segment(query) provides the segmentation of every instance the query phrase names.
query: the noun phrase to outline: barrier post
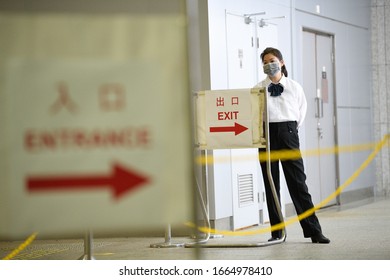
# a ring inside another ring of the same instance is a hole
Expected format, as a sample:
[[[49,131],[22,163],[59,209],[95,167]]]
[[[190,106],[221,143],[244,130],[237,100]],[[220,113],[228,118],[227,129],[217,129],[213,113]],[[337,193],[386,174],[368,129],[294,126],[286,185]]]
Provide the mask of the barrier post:
[[[93,235],[91,230],[87,230],[89,231],[86,231],[84,239],[84,255],[83,255],[78,259],[81,260],[95,260],[95,259],[92,254],[93,248]]]

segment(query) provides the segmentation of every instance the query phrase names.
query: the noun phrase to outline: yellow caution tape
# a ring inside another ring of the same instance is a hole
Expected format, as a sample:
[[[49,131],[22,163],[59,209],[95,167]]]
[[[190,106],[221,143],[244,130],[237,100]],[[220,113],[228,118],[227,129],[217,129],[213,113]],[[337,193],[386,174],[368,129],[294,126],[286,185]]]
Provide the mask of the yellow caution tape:
[[[9,254],[5,257],[4,256],[3,260],[11,260],[13,258],[23,250],[29,245],[31,244],[36,237],[37,235],[37,233],[34,233],[28,237],[22,244],[15,249]]]
[[[362,171],[366,168],[381,150],[384,147],[389,145],[390,134],[386,134],[382,140],[374,145],[370,144],[353,146],[348,148],[347,147],[340,149],[341,148],[327,149],[321,152],[316,152],[321,154],[325,153],[345,151],[356,151],[357,149],[361,150],[370,148],[374,148],[374,149],[367,158],[355,172],[344,183],[337,188],[335,192],[330,195],[318,204],[301,214],[286,221],[270,227],[252,231],[238,232],[227,231],[217,230],[206,227],[198,227],[198,230],[205,233],[218,234],[229,236],[245,236],[265,233],[271,231],[284,229],[287,226],[297,222],[313,214],[317,210],[325,205],[337,196],[359,176]],[[294,156],[296,156],[295,152],[291,153],[284,152],[282,153],[278,153],[278,157],[282,154],[290,159]],[[197,227],[192,223],[189,222],[185,224],[190,227]]]
[[[389,146],[389,133],[379,142],[372,143],[343,146],[338,146],[319,149],[315,149],[302,151],[296,150],[286,150],[270,151],[270,161],[281,160],[290,160],[297,159],[301,157],[318,156],[345,153],[357,152],[374,149],[380,143],[384,142],[382,146]],[[201,156],[196,157],[195,162],[198,164],[204,165],[227,162],[231,160],[230,156],[201,155]],[[267,160],[267,156],[266,152],[260,152],[259,154],[254,156],[252,155],[234,156],[234,161],[239,161],[256,160],[265,161]]]

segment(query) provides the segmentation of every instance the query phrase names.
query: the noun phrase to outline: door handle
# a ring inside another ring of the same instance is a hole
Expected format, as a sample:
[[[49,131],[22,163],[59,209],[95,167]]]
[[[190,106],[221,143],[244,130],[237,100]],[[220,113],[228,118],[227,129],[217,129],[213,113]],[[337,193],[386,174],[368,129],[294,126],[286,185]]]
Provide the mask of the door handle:
[[[316,108],[315,117],[318,118],[323,118],[323,102],[322,98],[318,97],[316,97],[315,100],[316,104]]]

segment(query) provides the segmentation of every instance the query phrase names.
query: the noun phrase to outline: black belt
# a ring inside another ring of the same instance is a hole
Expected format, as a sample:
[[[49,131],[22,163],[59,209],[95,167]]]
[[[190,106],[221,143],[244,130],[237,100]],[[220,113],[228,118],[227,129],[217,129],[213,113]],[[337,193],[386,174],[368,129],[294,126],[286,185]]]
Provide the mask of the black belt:
[[[293,126],[297,127],[297,122],[295,121],[287,121],[285,122],[273,122],[269,123],[269,126],[275,126],[284,127],[293,125]]]
[[[281,131],[297,132],[297,122],[295,121],[287,121],[285,122],[277,122],[269,123],[269,127],[271,131],[276,131],[283,132]]]

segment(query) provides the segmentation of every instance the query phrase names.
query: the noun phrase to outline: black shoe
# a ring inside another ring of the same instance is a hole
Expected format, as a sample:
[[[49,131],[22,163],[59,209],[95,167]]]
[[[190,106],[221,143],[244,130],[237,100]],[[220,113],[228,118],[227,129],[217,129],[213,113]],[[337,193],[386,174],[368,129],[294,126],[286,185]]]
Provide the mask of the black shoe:
[[[312,243],[319,243],[326,244],[330,243],[330,240],[323,235],[322,233],[319,233],[311,237]]]

